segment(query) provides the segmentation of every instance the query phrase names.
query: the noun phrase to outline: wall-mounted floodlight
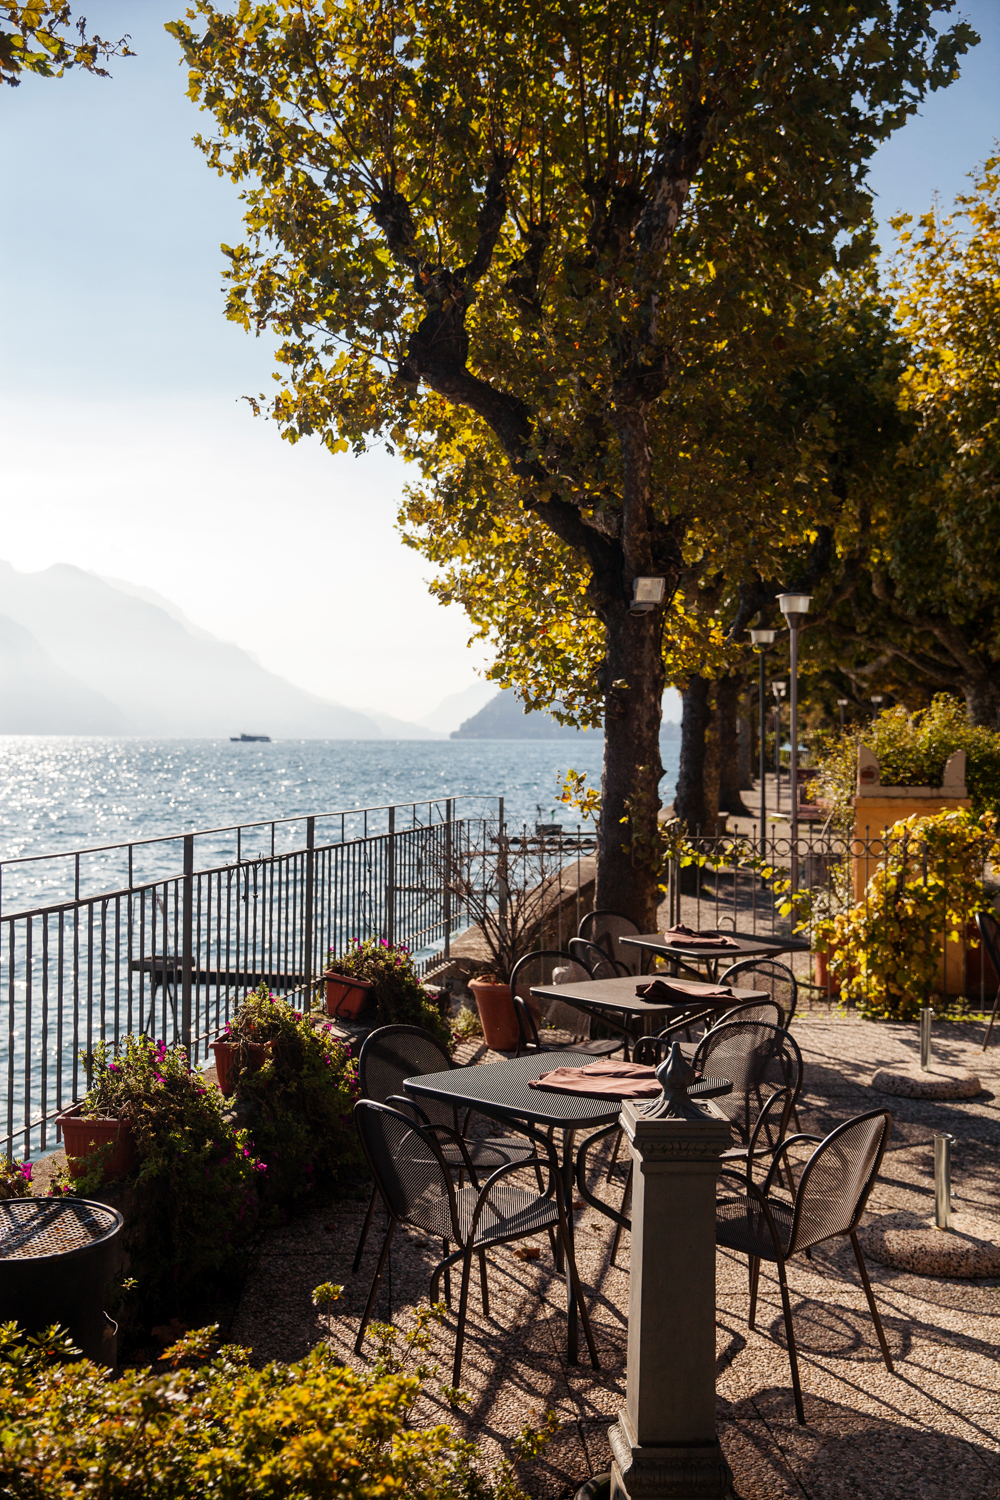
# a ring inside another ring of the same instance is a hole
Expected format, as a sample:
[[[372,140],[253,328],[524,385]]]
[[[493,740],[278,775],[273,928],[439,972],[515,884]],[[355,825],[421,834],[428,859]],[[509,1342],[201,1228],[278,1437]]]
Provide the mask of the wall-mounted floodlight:
[[[630,613],[637,614],[649,613],[664,601],[665,593],[665,579],[661,577],[636,577],[633,582],[633,598],[630,604]]]

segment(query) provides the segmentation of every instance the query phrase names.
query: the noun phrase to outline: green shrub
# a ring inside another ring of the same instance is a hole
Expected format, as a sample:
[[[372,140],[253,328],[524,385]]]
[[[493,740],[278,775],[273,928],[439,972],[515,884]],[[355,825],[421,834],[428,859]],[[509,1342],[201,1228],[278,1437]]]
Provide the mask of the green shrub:
[[[339,955],[330,952],[327,966],[347,976],[366,979],[374,984],[374,1000],[379,1025],[404,1024],[420,1026],[432,1033],[450,1049],[452,1045],[451,1028],[421,984],[409,950],[401,945],[390,945],[383,939],[370,938],[360,942],[354,941],[347,950]]]
[[[856,791],[857,755],[861,742],[871,748],[879,761],[883,786],[940,786],[947,758],[958,749],[966,750],[966,783],[974,814],[1000,813],[1000,733],[970,724],[965,705],[946,694],[937,695],[929,708],[910,714],[900,705],[885,710],[868,726],[846,730],[843,734],[816,737],[818,760],[813,789],[832,806],[838,830],[853,831],[854,815],[851,800]]]
[[[267,1166],[267,1196],[273,1201],[295,1200],[319,1185],[334,1185],[362,1166],[363,1160],[351,1113],[358,1094],[356,1066],[350,1046],[332,1034],[332,1023],[317,1013],[306,1014],[270,994],[265,984],[245,997],[225,1033],[227,1041],[270,1043],[270,1055],[261,1067],[251,1063],[242,1046],[234,1062],[235,1088],[259,1153]]]
[[[475,1447],[444,1424],[419,1431],[408,1424],[420,1381],[401,1373],[358,1374],[340,1365],[325,1343],[294,1364],[270,1363],[260,1370],[249,1367],[248,1351],[229,1347],[209,1356],[213,1330],[205,1329],[184,1338],[163,1356],[168,1369],[124,1369],[114,1382],[92,1362],[58,1363],[69,1352],[56,1332],[31,1341],[9,1323],[0,1328],[0,1491],[19,1500],[186,1500],[196,1496],[222,1500],[320,1500],[367,1500],[395,1495],[411,1500],[521,1500],[508,1464],[480,1468]]]
[[[863,1016],[902,1020],[914,1019],[923,1005],[930,1004],[941,983],[940,972],[946,943],[975,942],[966,931],[976,911],[990,908],[981,883],[985,864],[1000,857],[995,817],[987,812],[979,824],[968,811],[952,811],[925,817],[915,816],[897,822],[886,836],[885,853],[860,900],[847,911],[816,923],[814,946],[829,955],[829,969],[839,982],[842,1005],[853,1001]]]
[[[124,1039],[117,1052],[101,1041],[94,1050],[91,1086],[84,1100],[83,1115],[117,1117],[131,1125],[138,1159],[137,1167],[125,1184],[130,1268],[138,1283],[140,1314],[148,1319],[176,1309],[208,1288],[212,1274],[222,1272],[249,1238],[257,1220],[259,1176],[263,1170],[248,1132],[225,1120],[223,1096],[190,1068],[185,1050],[135,1034]],[[100,1191],[104,1153],[97,1151],[82,1175],[65,1179],[55,1190],[84,1195]]]

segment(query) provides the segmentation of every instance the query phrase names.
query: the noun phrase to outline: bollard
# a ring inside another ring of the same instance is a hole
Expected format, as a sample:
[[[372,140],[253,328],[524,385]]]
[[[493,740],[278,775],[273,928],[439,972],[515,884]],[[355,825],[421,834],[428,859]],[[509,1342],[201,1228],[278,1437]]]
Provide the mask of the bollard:
[[[923,1071],[930,1071],[931,1049],[931,1029],[933,1017],[933,1008],[925,1007],[920,1010],[920,1066]]]
[[[610,1500],[724,1500],[732,1495],[732,1476],[717,1437],[715,1378],[716,1350],[715,1221],[716,1186],[722,1152],[732,1144],[728,1123],[708,1114],[686,1096],[695,1075],[675,1044],[668,1059],[656,1070],[664,1094],[649,1107],[626,1102],[620,1120],[629,1143],[634,1168],[626,1387],[626,1402],[609,1434],[613,1458]]]
[[[947,1133],[935,1133],[934,1138],[935,1210],[935,1222],[938,1229],[946,1230],[950,1227],[951,1213],[951,1189],[950,1166],[951,1147],[956,1137]]]

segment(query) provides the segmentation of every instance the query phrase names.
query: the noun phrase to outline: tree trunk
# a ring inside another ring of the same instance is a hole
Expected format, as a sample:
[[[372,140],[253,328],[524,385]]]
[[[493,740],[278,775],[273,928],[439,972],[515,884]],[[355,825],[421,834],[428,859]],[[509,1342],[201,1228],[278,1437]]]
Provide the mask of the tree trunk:
[[[717,705],[716,718],[718,738],[719,788],[718,809],[736,816],[751,816],[744,805],[740,794],[742,784],[738,756],[737,712],[741,686],[740,678],[734,674],[726,674],[717,684]]]
[[[972,724],[996,730],[1000,728],[1000,678],[983,674],[983,676],[965,680],[963,684],[969,718]]]
[[[663,773],[659,741],[664,674],[661,645],[662,617],[660,609],[646,615],[631,615],[624,601],[606,620],[606,675],[604,764],[595,906],[627,916],[644,932],[655,931],[660,857],[658,828],[659,784]]]
[[[692,674],[682,694],[682,716],[680,762],[674,809],[675,815],[692,835],[707,828],[710,821],[706,798],[706,738],[712,716],[710,700],[711,683],[699,674]],[[711,809],[711,821],[714,825],[718,805]]]

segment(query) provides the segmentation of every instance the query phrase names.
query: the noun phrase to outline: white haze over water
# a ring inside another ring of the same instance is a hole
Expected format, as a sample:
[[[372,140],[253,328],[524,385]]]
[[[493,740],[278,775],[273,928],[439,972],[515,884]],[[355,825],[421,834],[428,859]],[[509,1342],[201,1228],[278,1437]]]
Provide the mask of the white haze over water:
[[[278,741],[268,744],[234,744],[227,741],[23,736],[0,737],[0,861],[268,820],[477,794],[505,798],[505,818],[513,826],[551,820],[575,827],[576,816],[555,800],[565,771],[572,766],[599,787],[604,742],[583,734],[573,741]],[[73,860],[61,859],[22,866],[3,865],[0,900],[6,913],[73,896]],[[138,882],[180,871],[181,844],[172,842],[134,853],[133,878]],[[127,880],[126,858],[105,856],[84,862],[80,881],[82,894],[117,888]],[[236,858],[234,835],[197,841],[196,868]],[[660,789],[663,802],[672,800],[679,755],[679,743],[665,740],[660,746],[666,772]],[[243,836],[243,856],[270,851],[270,827]],[[276,830],[275,850],[304,845],[302,823]],[[317,823],[317,844],[341,838],[341,823]],[[344,820],[347,837],[363,832],[362,818]],[[368,819],[369,832],[385,829],[385,814]],[[457,810],[470,813],[485,804],[469,802]]]

